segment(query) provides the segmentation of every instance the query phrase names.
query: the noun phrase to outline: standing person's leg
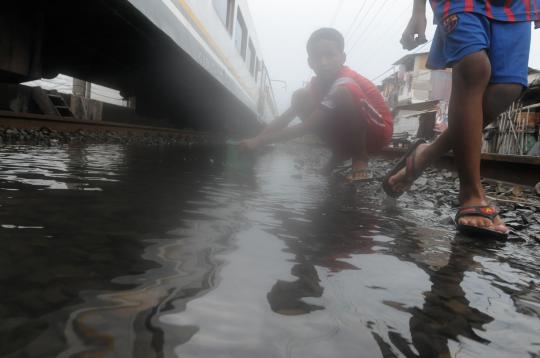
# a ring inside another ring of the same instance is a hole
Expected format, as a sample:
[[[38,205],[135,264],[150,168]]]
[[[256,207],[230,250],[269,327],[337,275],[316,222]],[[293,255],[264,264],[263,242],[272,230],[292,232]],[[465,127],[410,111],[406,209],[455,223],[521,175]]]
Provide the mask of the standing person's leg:
[[[480,180],[481,131],[483,127],[478,123],[468,126],[463,116],[467,113],[477,113],[478,99],[471,91],[468,98],[466,88],[472,90],[474,85],[471,81],[471,76],[487,66],[476,67],[481,61],[489,63],[490,71],[490,86],[485,89],[481,99],[484,110],[482,116],[488,122],[493,120],[513,102],[520,94],[522,89],[527,86],[527,72],[530,47],[531,27],[530,23],[506,23],[489,21],[490,36],[489,59],[485,53],[483,60],[479,59],[475,66],[471,58],[465,58],[453,68],[453,81],[452,102],[450,106],[450,117],[454,117],[449,127],[454,145],[454,152],[460,173],[460,201],[462,208],[458,211],[457,224],[460,231],[479,235],[494,231],[503,235],[496,235],[501,238],[505,237],[509,230],[498,215],[496,209],[488,204]],[[471,108],[466,108],[466,102],[471,102]],[[459,141],[458,135],[463,136],[463,140]],[[488,229],[488,231],[477,230],[481,228]]]
[[[515,101],[519,98],[523,90],[523,86],[519,84],[490,84],[486,90],[484,97],[484,127],[496,120],[500,114],[506,111],[512,104]]]
[[[488,205],[482,188],[480,174],[480,163],[484,112],[483,107],[484,99],[491,76],[491,66],[490,61],[485,51],[481,51],[466,56],[453,67],[452,83],[452,93],[449,108],[449,129],[438,138],[433,145],[426,145],[419,147],[417,155],[417,165],[422,168],[446,152],[449,146],[453,149],[460,179],[460,203],[462,207],[483,206]],[[506,234],[507,230],[499,217],[492,220],[477,215],[465,216],[459,218],[459,224],[487,228]],[[399,175],[390,178],[390,183],[399,181]]]
[[[450,16],[442,21],[437,27],[428,59],[428,67],[432,68],[441,69],[452,67],[463,59],[466,55],[482,51],[489,48],[489,37],[485,22],[473,14],[462,13]],[[406,191],[412,184],[416,177],[430,164],[453,148],[452,134],[448,130],[443,133],[431,144],[420,144],[407,158],[406,165],[398,171],[398,167],[391,171],[386,178],[383,186],[389,195],[397,197]]]
[[[488,206],[481,182],[480,167],[483,121],[484,116],[483,109],[484,96],[491,76],[491,66],[489,58],[485,52],[479,52],[467,56],[453,68],[453,82],[452,95],[449,108],[449,132],[452,140],[455,159],[458,168],[460,181],[460,203],[462,207]],[[465,216],[459,219],[458,224],[489,228],[506,234],[507,229],[499,217],[492,220],[477,215]]]
[[[490,87],[486,89],[483,100],[484,110],[484,118],[488,121],[494,119],[498,114],[506,109],[519,95],[524,87],[528,86],[528,65],[531,37],[531,24],[527,22],[507,23],[506,22],[490,22],[491,38],[489,53],[491,69]],[[498,237],[504,238],[509,231],[497,213],[496,209],[492,206],[486,206],[487,202],[484,197],[481,201],[478,192],[478,188],[482,189],[479,180],[479,162],[475,163],[476,158],[468,159],[458,157],[457,150],[467,150],[467,146],[463,147],[458,145],[454,148],[457,160],[466,160],[460,166],[460,179],[461,183],[460,196],[462,207],[459,211],[457,217],[458,230],[473,234],[485,234],[477,229],[482,224],[488,227],[489,231],[495,231],[501,233]],[[472,170],[478,167],[478,179]],[[468,146],[472,145],[471,139],[468,139]]]
[[[422,167],[435,160],[452,148],[454,152],[460,173],[464,177],[460,181],[463,189],[463,204],[467,203],[469,197],[475,198],[479,201],[483,200],[483,194],[480,183],[480,166],[481,134],[483,126],[483,100],[491,75],[491,68],[489,58],[483,50],[469,55],[460,61],[453,67],[451,99],[449,107],[449,129],[444,133],[431,145],[421,145],[416,154],[418,167]],[[399,180],[399,173],[390,179],[391,184]]]
[[[452,99],[450,129],[444,133],[431,145],[422,145],[411,155],[414,159],[415,168],[423,169],[456,144],[456,158],[459,162],[460,172],[462,178],[460,198],[463,206],[485,206],[486,202],[481,188],[479,171],[481,136],[481,124],[478,130],[478,121],[474,122],[474,126],[469,127],[463,116],[468,110],[462,105],[473,101],[476,114],[484,118],[484,126],[494,120],[516,100],[527,83],[527,68],[530,46],[531,28],[529,23],[507,23],[491,22],[487,19],[473,14],[460,14],[451,21],[446,22],[438,28],[430,57],[436,67],[444,67],[444,63],[454,63],[454,85]],[[477,227],[489,226],[489,229],[505,233],[507,229],[499,218],[494,215],[487,219],[477,211],[469,215],[461,215],[457,223]],[[467,70],[483,62],[487,62],[491,70],[490,84],[484,87],[482,102],[483,113],[478,111],[478,96],[475,89],[479,83],[468,83],[477,72]],[[412,183],[407,169],[403,168],[388,178],[388,186],[398,194],[406,190]],[[476,54],[468,51],[475,48],[479,50],[484,49],[489,52],[489,59],[484,52],[484,59],[479,62],[467,61],[463,53]],[[462,132],[462,141],[467,144],[463,147],[454,141],[454,133],[461,132],[461,128],[468,128],[474,131],[474,139],[471,132]],[[467,89],[473,91],[476,95],[466,98]],[[465,154],[474,148],[475,154],[468,157]]]

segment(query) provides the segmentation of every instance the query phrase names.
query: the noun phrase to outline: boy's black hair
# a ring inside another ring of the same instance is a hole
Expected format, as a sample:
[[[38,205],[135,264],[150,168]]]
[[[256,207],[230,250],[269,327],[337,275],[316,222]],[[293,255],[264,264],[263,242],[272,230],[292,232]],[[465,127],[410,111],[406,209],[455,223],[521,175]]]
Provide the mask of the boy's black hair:
[[[343,36],[340,32],[333,28],[322,28],[315,31],[310,37],[307,43],[307,50],[309,54],[316,42],[322,40],[328,40],[336,43],[340,51],[344,52],[345,45],[345,41]]]

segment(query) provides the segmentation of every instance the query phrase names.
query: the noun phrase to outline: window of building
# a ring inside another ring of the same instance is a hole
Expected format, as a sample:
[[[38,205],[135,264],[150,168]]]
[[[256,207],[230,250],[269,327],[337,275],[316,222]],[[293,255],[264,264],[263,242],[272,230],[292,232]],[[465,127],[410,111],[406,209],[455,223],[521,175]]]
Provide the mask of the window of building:
[[[249,70],[252,76],[255,77],[256,58],[256,54],[254,46],[252,41],[250,39],[249,43],[247,55],[248,64]]]
[[[213,0],[213,4],[217,14],[229,33],[233,33],[232,32],[233,27],[232,27],[234,15],[234,6],[235,0]]]
[[[236,20],[235,35],[235,44],[243,59],[246,60],[247,44],[247,39],[248,35],[247,32],[247,28],[244,19],[240,10],[239,9]]]

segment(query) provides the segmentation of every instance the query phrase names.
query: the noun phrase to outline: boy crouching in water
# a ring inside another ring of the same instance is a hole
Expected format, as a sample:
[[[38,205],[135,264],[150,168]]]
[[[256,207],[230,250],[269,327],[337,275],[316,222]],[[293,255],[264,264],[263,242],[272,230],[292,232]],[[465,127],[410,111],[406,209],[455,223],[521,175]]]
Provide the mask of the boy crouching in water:
[[[316,75],[307,87],[294,92],[290,108],[272,122],[256,137],[242,141],[241,146],[245,149],[254,150],[263,145],[289,140],[311,133],[317,134],[332,151],[332,158],[325,169],[329,172],[338,164],[352,157],[353,165],[350,181],[362,181],[372,179],[368,167],[369,155],[380,150],[390,142],[393,132],[392,115],[377,87],[368,80],[344,65],[346,60],[344,49],[344,37],[336,29],[322,28],[313,33],[307,43],[308,61],[310,67]],[[303,123],[292,126],[288,125],[298,116]]]

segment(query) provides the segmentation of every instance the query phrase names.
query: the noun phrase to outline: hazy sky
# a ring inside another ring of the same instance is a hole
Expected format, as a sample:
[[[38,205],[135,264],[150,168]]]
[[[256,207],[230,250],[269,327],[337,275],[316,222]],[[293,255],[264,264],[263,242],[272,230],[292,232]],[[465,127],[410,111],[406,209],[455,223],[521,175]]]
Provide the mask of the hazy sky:
[[[348,65],[369,79],[374,79],[390,68],[392,63],[409,52],[402,50],[399,41],[402,32],[410,17],[413,0],[248,0],[251,12],[256,26],[264,57],[272,79],[287,81],[287,90],[278,82],[273,83],[275,93],[281,109],[288,104],[290,94],[313,76],[306,62],[305,44],[310,34],[319,27],[333,26],[346,35],[346,49],[348,57]],[[535,30],[533,37],[533,44],[530,63],[532,67],[540,68],[540,30]],[[427,31],[428,39],[431,39],[434,32],[432,21],[428,20],[430,24]],[[429,45],[419,50],[428,51]],[[431,18],[431,10],[427,14]]]

